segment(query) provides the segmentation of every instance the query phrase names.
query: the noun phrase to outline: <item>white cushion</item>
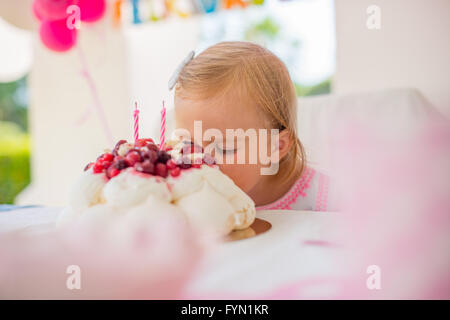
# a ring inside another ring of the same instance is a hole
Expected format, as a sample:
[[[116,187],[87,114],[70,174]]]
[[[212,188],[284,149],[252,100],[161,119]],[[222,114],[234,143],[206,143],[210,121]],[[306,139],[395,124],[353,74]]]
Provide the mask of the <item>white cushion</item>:
[[[330,154],[330,135],[337,126],[350,119],[373,124],[382,130],[390,130],[396,133],[403,131],[407,128],[413,126],[425,118],[438,115],[437,110],[415,89],[401,88],[403,89],[393,89],[371,92],[342,95],[327,95],[299,98],[298,113],[298,123],[299,137],[306,150],[309,165],[328,172],[331,163]]]

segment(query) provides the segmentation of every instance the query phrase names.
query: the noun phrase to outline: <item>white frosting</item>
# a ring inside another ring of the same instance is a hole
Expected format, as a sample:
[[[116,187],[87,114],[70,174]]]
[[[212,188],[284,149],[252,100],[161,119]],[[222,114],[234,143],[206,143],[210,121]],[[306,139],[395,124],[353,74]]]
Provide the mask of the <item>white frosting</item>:
[[[123,207],[129,207],[143,202],[150,194],[161,198],[167,202],[171,201],[171,194],[163,178],[154,176],[137,173],[134,169],[129,168],[124,170],[118,175],[110,180],[106,185],[103,191],[106,202],[114,206]]]
[[[130,221],[144,221],[149,222],[159,219],[164,216],[170,215],[171,216],[175,216],[180,218],[186,220],[186,218],[184,214],[178,207],[173,204],[153,195],[149,195],[145,202],[133,207],[129,210],[127,215]]]
[[[141,203],[148,199],[149,195],[160,198],[167,203],[171,201],[171,194],[165,181],[161,178],[148,175],[141,175],[130,168],[124,170],[118,175],[107,181],[103,173],[99,174],[94,174],[91,169],[83,173],[73,186],[69,195],[69,206],[62,211],[58,218],[57,225],[64,225],[80,217],[84,219],[100,220],[104,220],[108,217],[133,206]]]
[[[200,190],[203,184],[203,168],[193,168],[186,170],[182,170],[178,177],[168,177],[167,181],[170,186],[172,194],[172,199],[175,201],[186,195],[197,192]]]
[[[249,196],[238,187],[235,184],[231,179],[219,170],[204,165],[202,168],[206,171],[205,178],[211,186],[213,188],[227,199],[233,207],[235,211],[234,217],[235,221],[235,229],[244,229],[250,226],[254,221],[256,213],[254,202]]]
[[[164,178],[136,172],[133,168],[122,170],[119,174],[108,181],[103,173],[99,174],[93,174],[92,169],[84,172],[74,185],[70,193],[69,206],[63,210],[56,224],[63,225],[78,218],[82,222],[106,222],[118,216],[132,224],[147,223],[170,216],[187,219],[192,226],[204,230],[210,230],[218,235],[224,235],[234,230],[244,229],[251,225],[255,218],[255,207],[253,201],[225,175],[215,166],[202,165],[201,168],[193,168],[181,171],[180,176]],[[192,158],[201,157],[201,154],[192,154]],[[123,151],[131,147],[123,144]]]
[[[181,208],[186,214],[191,224],[198,228],[210,230],[219,235],[226,235],[234,229],[234,209],[227,199],[217,192],[206,182],[204,182],[200,190],[182,197],[176,201],[177,206]]]
[[[170,234],[170,232],[176,232],[176,226],[181,226],[185,227],[188,222],[184,212],[171,203],[163,201],[161,198],[150,195],[147,200],[136,206],[130,207],[126,214],[121,215],[119,219],[115,219],[110,226],[111,240],[116,242],[116,247],[119,248],[122,246],[128,247],[139,247],[143,239],[149,236],[153,239],[155,238],[155,232],[166,233],[165,237],[176,236],[180,234]],[[163,250],[172,250],[165,245],[160,247]],[[152,230],[149,234],[148,230]]]
[[[80,217],[79,220],[80,223],[94,224],[103,224],[110,221],[114,218],[123,215],[124,211],[117,207],[112,206],[109,204],[100,204],[87,208]]]
[[[73,185],[69,194],[69,206],[75,209],[84,209],[99,203],[102,202],[102,190],[105,185],[107,180],[104,174],[92,174],[92,168],[83,173],[77,180],[74,185]]]
[[[207,221],[211,223],[211,227],[220,231],[225,230],[244,229],[253,223],[256,213],[254,203],[240,188],[238,188],[230,178],[222,173],[217,167],[211,167],[203,164],[201,168],[194,168],[187,170],[181,172],[180,176],[176,177],[169,177],[168,182],[171,187],[173,200],[178,205],[182,208],[195,223],[203,221]],[[231,221],[231,227],[227,224]],[[223,224],[219,229],[218,226],[222,223]],[[226,202],[226,206],[222,203]]]

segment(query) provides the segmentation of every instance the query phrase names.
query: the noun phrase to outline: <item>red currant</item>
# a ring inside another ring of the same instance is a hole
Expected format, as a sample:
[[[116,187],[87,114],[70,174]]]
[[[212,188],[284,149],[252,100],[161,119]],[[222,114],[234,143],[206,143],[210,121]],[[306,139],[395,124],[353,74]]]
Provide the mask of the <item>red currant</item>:
[[[155,167],[153,163],[148,160],[143,161],[145,162],[140,162],[136,163],[134,167],[136,171],[150,174],[154,174],[155,172]]]
[[[150,150],[155,150],[153,151],[157,152],[159,151],[159,147],[156,144],[152,143],[150,143],[145,146]]]
[[[181,172],[181,169],[179,167],[175,167],[175,168],[170,170],[170,175],[173,177],[179,176]]]
[[[116,176],[120,173],[120,170],[112,166],[109,168],[108,168],[107,172],[107,176],[110,178],[112,178]]]
[[[157,176],[158,175],[165,178],[168,174],[167,166],[165,164],[161,163],[157,163],[155,168],[155,172]]]
[[[106,153],[102,155],[101,159],[105,161],[109,161],[111,162],[114,158],[114,156],[110,153]]]
[[[96,173],[101,173],[103,170],[104,169],[102,164],[98,162],[93,166],[93,172]]]
[[[112,162],[110,161],[109,161],[103,160],[105,161],[101,161],[101,165],[102,163],[103,168],[107,169],[111,166]]]
[[[136,163],[141,161],[142,159],[140,155],[137,151],[134,151],[130,152],[126,155],[125,160],[128,162],[129,166],[134,166]]]
[[[169,159],[166,164],[167,168],[171,170],[176,168],[177,166],[176,162],[172,159]]]

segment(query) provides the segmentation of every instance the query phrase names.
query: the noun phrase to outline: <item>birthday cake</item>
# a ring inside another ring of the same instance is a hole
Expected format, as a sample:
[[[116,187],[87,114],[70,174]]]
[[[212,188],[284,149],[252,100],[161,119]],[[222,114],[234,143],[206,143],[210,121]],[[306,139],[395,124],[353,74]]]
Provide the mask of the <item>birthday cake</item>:
[[[218,235],[225,235],[235,230],[241,230],[249,227],[255,219],[255,204],[233,181],[220,171],[213,157],[203,152],[203,148],[190,142],[185,142],[174,140],[167,142],[163,150],[150,139],[137,139],[134,144],[121,139],[111,151],[107,150],[94,162],[87,165],[83,173],[73,186],[69,196],[69,203],[58,218],[58,226],[82,219],[104,220],[119,215],[137,214],[156,218],[162,214],[182,214],[193,227],[210,231]]]

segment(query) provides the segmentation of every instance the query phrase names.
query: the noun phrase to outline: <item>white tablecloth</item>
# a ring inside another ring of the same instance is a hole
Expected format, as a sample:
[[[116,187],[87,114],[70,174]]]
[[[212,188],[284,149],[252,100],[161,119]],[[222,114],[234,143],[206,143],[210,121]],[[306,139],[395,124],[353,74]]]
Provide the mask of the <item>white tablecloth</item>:
[[[273,225],[270,230],[253,238],[225,243],[207,254],[196,274],[195,280],[190,283],[187,290],[188,296],[209,297],[214,298],[216,293],[218,298],[228,294],[238,297],[261,297],[287,284],[310,278],[333,275],[335,258],[338,251],[337,247],[326,245],[329,240],[328,233],[333,221],[339,218],[339,213],[333,213],[295,211],[259,211],[257,217],[268,221]],[[38,232],[52,229],[61,208],[54,208],[38,207],[0,212],[0,232],[19,230],[25,228],[34,232]]]

